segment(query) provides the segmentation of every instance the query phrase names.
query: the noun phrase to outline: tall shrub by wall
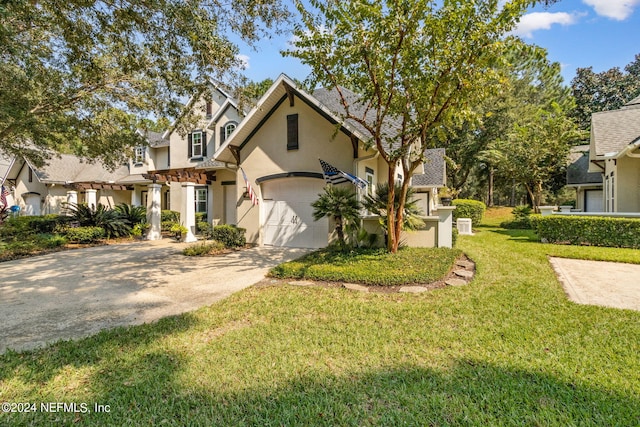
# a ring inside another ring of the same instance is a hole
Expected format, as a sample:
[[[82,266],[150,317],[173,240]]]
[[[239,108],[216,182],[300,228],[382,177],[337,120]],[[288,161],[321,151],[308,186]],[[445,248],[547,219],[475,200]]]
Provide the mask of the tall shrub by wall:
[[[532,215],[531,220],[532,226],[536,231],[540,239],[545,242],[578,245],[584,245],[614,247],[640,248],[640,219],[603,217],[554,215],[546,216]]]
[[[460,218],[471,218],[472,222],[472,226],[476,226],[480,224],[483,218],[486,206],[483,202],[475,200],[467,199],[455,199],[452,203],[456,208],[453,212],[453,217],[454,221]]]

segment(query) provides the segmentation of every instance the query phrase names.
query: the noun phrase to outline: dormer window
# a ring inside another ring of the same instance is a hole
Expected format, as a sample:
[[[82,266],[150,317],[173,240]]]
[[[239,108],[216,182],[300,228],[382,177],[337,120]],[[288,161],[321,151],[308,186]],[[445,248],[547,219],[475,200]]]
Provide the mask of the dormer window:
[[[134,148],[134,165],[136,166],[140,166],[144,163],[145,159],[145,147],[142,146],[138,146]]]
[[[226,140],[236,128],[238,123],[234,122],[229,122],[220,128],[220,145],[226,141]]]
[[[188,135],[188,157],[191,159],[201,159],[206,156],[206,133],[201,130],[197,130],[192,132]]]
[[[228,123],[225,127],[225,141],[231,134],[236,128],[237,127],[236,123]]]

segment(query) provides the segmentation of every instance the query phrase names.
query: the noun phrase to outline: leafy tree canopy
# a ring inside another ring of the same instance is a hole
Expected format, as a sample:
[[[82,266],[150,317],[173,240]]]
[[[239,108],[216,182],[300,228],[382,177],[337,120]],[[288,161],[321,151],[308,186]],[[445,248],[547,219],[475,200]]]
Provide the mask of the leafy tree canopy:
[[[310,84],[336,88],[345,111],[344,118],[357,122],[370,134],[369,144],[377,148],[381,157],[389,166],[388,181],[393,182],[396,176],[396,168],[402,168],[404,179],[399,209],[394,209],[395,188],[391,185],[388,198],[389,228],[389,250],[397,251],[406,194],[412,173],[423,162],[425,148],[446,146],[448,130],[458,127],[473,113],[472,107],[499,85],[499,76],[494,71],[496,63],[502,61],[506,33],[512,30],[528,6],[539,2],[528,0],[482,0],[478,1],[454,0],[441,1],[431,0],[410,1],[388,0],[371,0],[329,1],[309,0],[309,7],[298,0],[297,5],[303,23],[296,27],[294,47],[285,54],[298,58],[313,69]],[[360,95],[355,101],[346,93],[340,90],[341,85]]]
[[[576,101],[576,106],[572,114],[581,130],[589,131],[591,123],[591,115],[596,112],[619,109],[627,102],[640,95],[640,54],[637,54],[632,62],[625,66],[624,71],[617,67],[598,73],[594,72],[592,67],[578,68],[575,76],[571,82],[572,93]]]
[[[208,79],[229,79],[239,71],[238,50],[226,35],[235,33],[251,44],[263,37],[289,14],[279,0],[218,2],[169,0],[126,0],[115,2],[107,0],[11,0],[0,5],[0,150],[8,154],[23,154],[38,164],[54,151],[67,150],[86,158],[102,160],[109,167],[120,163],[130,147],[142,142],[135,131],[142,117],[177,117],[185,98],[200,90]]]

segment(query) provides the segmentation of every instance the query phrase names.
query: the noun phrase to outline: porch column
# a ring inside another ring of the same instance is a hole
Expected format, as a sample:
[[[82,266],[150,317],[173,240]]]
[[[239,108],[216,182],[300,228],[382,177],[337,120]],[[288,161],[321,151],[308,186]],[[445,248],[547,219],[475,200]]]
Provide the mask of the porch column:
[[[185,226],[188,230],[183,239],[184,242],[192,242],[197,241],[195,234],[195,184],[193,183],[187,182],[182,184],[182,202],[180,211],[181,225]]]
[[[134,206],[141,206],[141,201],[140,194],[137,188],[134,187],[131,194],[131,205]]]
[[[147,235],[147,240],[158,240],[162,239],[161,230],[161,189],[162,185],[158,184],[149,184],[148,187],[147,210],[147,222],[150,226]],[[133,193],[135,195],[135,189]]]
[[[445,206],[437,205],[437,214],[439,219],[438,223],[437,234],[437,247],[446,247],[451,248],[453,244],[452,231],[452,214],[456,207],[454,206]]]
[[[87,189],[85,193],[86,195],[86,202],[89,207],[93,209],[97,208],[97,190],[95,189]]]

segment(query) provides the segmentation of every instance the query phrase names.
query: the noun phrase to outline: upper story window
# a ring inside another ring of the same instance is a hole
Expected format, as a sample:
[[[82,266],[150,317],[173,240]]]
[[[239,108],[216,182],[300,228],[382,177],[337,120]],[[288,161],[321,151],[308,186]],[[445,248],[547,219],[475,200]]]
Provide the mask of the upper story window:
[[[143,164],[145,160],[145,147],[141,146],[138,146],[134,148],[134,165],[138,166]]]
[[[188,158],[193,159],[201,158],[206,156],[206,133],[201,130],[197,130],[192,132],[188,136]]]
[[[222,145],[231,134],[235,130],[237,126],[237,122],[228,122],[228,123],[221,127],[220,130],[220,145]]]
[[[225,141],[231,134],[236,129],[237,125],[237,124],[233,122],[225,125],[224,129],[225,135]]]
[[[297,150],[299,147],[299,135],[298,118],[298,114],[294,114],[290,115],[287,115],[287,150]]]

